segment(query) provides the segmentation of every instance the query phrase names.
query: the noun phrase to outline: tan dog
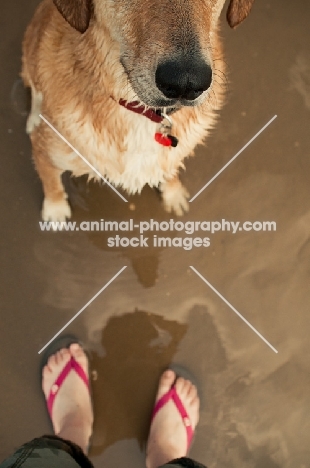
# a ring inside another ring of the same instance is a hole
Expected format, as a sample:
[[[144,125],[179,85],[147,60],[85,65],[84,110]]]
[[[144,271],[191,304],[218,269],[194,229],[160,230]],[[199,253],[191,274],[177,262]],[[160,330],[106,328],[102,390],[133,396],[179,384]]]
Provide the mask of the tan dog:
[[[187,192],[179,181],[178,172],[185,158],[191,154],[197,144],[202,142],[215,120],[215,111],[221,107],[225,71],[221,47],[217,31],[219,17],[225,0],[43,0],[26,32],[23,44],[23,66],[22,75],[25,85],[31,87],[32,107],[27,123],[27,132],[31,134],[34,163],[42,181],[45,196],[42,213],[43,220],[62,221],[72,216],[60,175],[68,169],[75,177],[84,174],[97,178],[97,174],[39,117],[40,112],[110,183],[131,193],[139,192],[146,183],[160,188],[166,210],[180,215],[188,209]],[[230,25],[234,28],[248,15],[254,0],[230,0],[227,17]],[[162,112],[171,113],[173,126],[169,129],[169,120]]]

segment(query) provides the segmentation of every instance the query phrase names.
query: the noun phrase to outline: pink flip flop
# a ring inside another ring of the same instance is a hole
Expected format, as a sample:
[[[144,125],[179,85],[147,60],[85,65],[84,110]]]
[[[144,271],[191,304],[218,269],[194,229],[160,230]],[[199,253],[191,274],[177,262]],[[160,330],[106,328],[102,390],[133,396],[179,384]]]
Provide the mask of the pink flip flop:
[[[187,452],[192,442],[194,431],[191,424],[190,419],[186,410],[177,393],[174,384],[170,390],[163,395],[156,403],[153,410],[151,421],[152,422],[159,410],[164,406],[171,400],[174,402],[177,409],[181,417],[186,430],[187,436]]]
[[[69,374],[72,370],[76,372],[83,381],[87,387],[90,392],[89,379],[85,372],[79,363],[72,356],[69,361],[64,367],[58,376],[51,388],[49,395],[47,399],[47,406],[50,417],[52,418],[52,412],[54,401],[63,383]]]

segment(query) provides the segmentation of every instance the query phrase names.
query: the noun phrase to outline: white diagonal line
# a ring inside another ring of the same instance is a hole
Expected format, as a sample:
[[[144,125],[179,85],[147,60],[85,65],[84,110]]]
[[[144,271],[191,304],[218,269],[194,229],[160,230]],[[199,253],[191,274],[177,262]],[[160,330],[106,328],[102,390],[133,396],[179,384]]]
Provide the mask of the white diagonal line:
[[[226,164],[224,166],[221,170],[216,173],[206,185],[202,187],[202,189],[198,191],[195,196],[190,199],[189,202],[191,202],[195,200],[214,180],[234,161],[257,137],[277,118],[276,114],[260,131],[255,134],[252,138],[232,159]]]
[[[38,353],[39,354],[45,349],[49,346],[49,344],[67,328],[86,308],[104,291],[127,267],[125,265],[105,286],[100,289],[90,301],[82,307],[72,319],[54,336]]]
[[[262,340],[276,353],[278,353],[278,351],[265,339],[263,335],[256,330],[251,324],[251,323],[246,320],[226,299],[202,276],[193,266],[189,267],[210,287],[227,305],[245,322]]]
[[[106,178],[102,176],[98,170],[90,163],[87,160],[76,148],[74,148],[72,144],[64,137],[61,134],[42,114],[39,114],[40,118],[62,139],[86,164],[117,194],[123,201],[128,202],[128,200],[118,192],[118,191]]]

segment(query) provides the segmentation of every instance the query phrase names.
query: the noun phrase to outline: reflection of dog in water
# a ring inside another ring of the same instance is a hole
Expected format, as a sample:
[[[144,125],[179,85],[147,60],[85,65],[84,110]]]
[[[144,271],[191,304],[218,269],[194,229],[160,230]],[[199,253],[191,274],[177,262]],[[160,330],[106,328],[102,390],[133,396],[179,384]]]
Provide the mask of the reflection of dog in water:
[[[221,47],[217,31],[219,16],[225,0],[144,0],[140,2],[132,0],[78,0],[43,0],[26,32],[23,45],[23,66],[22,75],[25,85],[31,87],[32,105],[26,128],[31,136],[35,165],[43,184],[45,198],[42,213],[43,220],[62,221],[72,215],[61,179],[62,173],[68,170],[76,177],[86,173],[91,177],[98,177],[87,164],[39,118],[40,113],[111,183],[131,193],[139,192],[147,184],[160,188],[166,210],[180,215],[188,209],[188,193],[179,181],[178,172],[183,165],[183,161],[206,136],[215,119],[214,109],[220,109],[225,72]],[[254,0],[230,0],[227,17],[232,28],[237,25],[248,15]]]

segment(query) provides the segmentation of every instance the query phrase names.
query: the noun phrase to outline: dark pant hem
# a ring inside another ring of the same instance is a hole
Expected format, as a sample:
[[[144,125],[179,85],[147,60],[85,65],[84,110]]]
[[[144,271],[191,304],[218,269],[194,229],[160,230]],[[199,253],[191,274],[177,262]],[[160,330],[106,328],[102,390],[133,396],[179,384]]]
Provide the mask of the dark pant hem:
[[[79,464],[81,468],[94,468],[92,463],[79,446],[71,441],[61,438],[55,435],[45,435],[41,437],[47,442],[48,446],[62,450],[66,452]]]

